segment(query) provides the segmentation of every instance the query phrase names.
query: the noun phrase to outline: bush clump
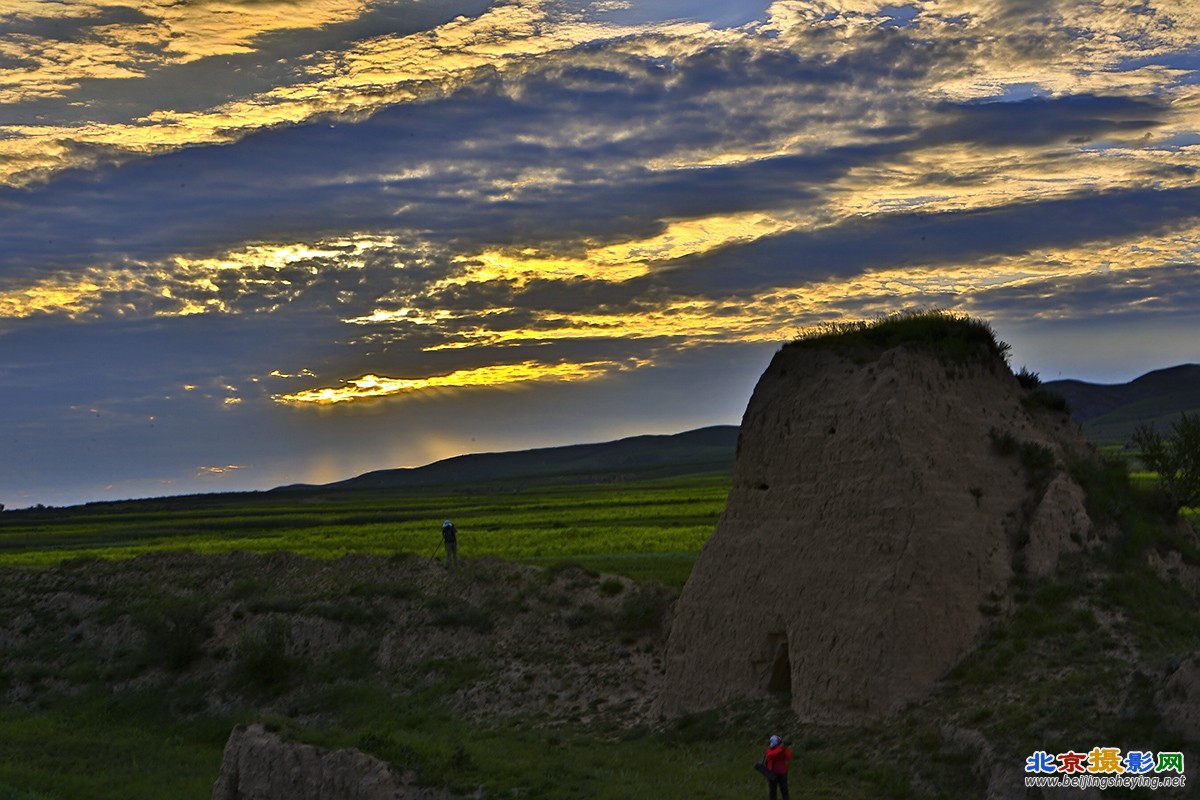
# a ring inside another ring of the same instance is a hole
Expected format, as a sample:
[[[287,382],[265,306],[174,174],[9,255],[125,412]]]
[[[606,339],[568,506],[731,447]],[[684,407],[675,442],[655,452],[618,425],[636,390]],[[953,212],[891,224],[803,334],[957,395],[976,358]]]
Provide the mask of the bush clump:
[[[1164,437],[1151,426],[1141,425],[1135,432],[1133,442],[1140,452],[1140,459],[1148,469],[1158,474],[1160,487],[1172,515],[1177,514],[1181,508],[1200,505],[1200,414],[1185,413],[1173,424],[1172,435]]]
[[[206,621],[208,609],[204,603],[194,598],[182,597],[167,597],[160,602],[155,610],[144,612],[136,617],[145,634],[145,644],[144,655],[146,663],[161,666],[172,672],[181,672],[193,664],[203,654],[203,645],[211,634],[211,628]]]
[[[273,696],[281,694],[289,688],[299,676],[301,662],[287,653],[287,643],[290,633],[289,626],[285,620],[273,617],[261,632],[252,632],[243,636],[235,649],[231,683],[236,688],[246,689]]]
[[[665,613],[671,602],[671,596],[664,586],[653,583],[641,584],[624,597],[616,613],[615,622],[617,631],[628,636],[636,636],[659,630],[662,624]]]
[[[621,581],[615,578],[607,578],[600,583],[599,590],[601,594],[610,597],[616,596],[624,590],[624,586]]]

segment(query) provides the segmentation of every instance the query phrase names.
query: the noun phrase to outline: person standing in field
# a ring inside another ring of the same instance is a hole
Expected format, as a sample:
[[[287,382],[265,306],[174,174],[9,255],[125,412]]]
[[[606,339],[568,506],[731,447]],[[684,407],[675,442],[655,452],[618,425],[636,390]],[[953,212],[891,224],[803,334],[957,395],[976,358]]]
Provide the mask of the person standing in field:
[[[446,568],[449,569],[453,566],[457,566],[457,530],[451,521],[445,520],[442,526],[442,534],[446,556]]]
[[[765,753],[765,762],[768,773],[769,795],[770,800],[776,800],[778,791],[781,800],[789,800],[788,777],[788,763],[792,756],[790,742],[783,741],[779,736],[772,735]]]

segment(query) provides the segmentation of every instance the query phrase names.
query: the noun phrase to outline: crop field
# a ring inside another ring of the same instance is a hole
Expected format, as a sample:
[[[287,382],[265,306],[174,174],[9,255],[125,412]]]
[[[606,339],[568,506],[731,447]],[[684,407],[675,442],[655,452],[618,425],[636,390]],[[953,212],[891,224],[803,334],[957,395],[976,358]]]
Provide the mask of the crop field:
[[[640,579],[653,578],[681,587],[701,546],[712,533],[725,504],[729,477],[721,475],[628,483],[525,488],[487,487],[459,492],[381,491],[319,494],[286,492],[204,496],[90,505],[68,509],[38,509],[0,514],[0,565],[41,567],[77,557],[129,558],[146,552],[179,551],[214,553],[236,551],[270,552],[284,550],[314,558],[335,558],[352,553],[388,554],[408,552],[435,558],[441,554],[440,526],[444,519],[453,519],[459,531],[459,557],[492,556],[541,565],[569,558],[595,569]]]

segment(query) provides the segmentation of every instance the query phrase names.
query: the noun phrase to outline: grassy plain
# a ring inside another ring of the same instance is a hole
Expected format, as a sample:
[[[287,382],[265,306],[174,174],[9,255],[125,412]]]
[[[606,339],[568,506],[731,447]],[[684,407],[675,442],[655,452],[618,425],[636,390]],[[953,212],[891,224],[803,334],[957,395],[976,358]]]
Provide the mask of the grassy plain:
[[[487,797],[519,796],[533,800],[715,800],[762,795],[766,783],[749,766],[759,757],[764,730],[786,730],[787,710],[762,704],[746,705],[737,716],[699,715],[659,731],[613,731],[581,726],[498,729],[475,726],[438,710],[431,700],[400,702],[363,691],[338,697],[345,723],[318,729],[299,725],[288,718],[265,718],[266,726],[289,739],[333,747],[354,746],[416,773],[418,779],[470,793],[482,789]],[[0,800],[209,800],[220,763],[221,749],[236,718],[176,721],[153,709],[153,697],[146,695],[115,703],[97,696],[30,712],[0,711],[0,734],[7,745],[0,759]],[[792,780],[794,796],[847,800],[926,797],[953,800],[974,795],[980,787],[971,780],[964,754],[946,746],[934,727],[919,730],[931,773],[953,763],[958,776],[939,775],[940,788],[922,794],[911,786],[907,733],[882,727],[867,729],[809,728],[794,743],[803,760]],[[961,788],[959,793],[944,791],[946,783]],[[767,727],[773,717],[781,724]]]
[[[785,702],[771,700],[685,717],[660,726],[626,729],[607,723],[550,724],[539,718],[500,730],[478,725],[445,709],[444,701],[486,666],[467,661],[439,667],[439,678],[415,693],[396,696],[372,684],[361,665],[342,663],[343,678],[299,693],[284,714],[264,714],[251,705],[221,713],[187,714],[190,701],[204,692],[200,685],[113,692],[100,685],[79,695],[46,690],[33,704],[0,708],[0,800],[159,800],[164,797],[197,800],[209,797],[229,730],[238,723],[260,719],[294,740],[329,746],[355,746],[415,773],[421,781],[504,797],[515,789],[532,800],[743,797],[761,793],[766,784],[749,767],[759,756],[765,730],[792,733],[794,721]],[[600,572],[682,586],[725,505],[729,475],[577,486],[480,487],[466,492],[380,492],[219,495],[11,512],[0,515],[0,565],[39,570],[65,561],[86,572],[88,558],[124,559],[151,552],[289,551],[322,560],[351,553],[415,553],[423,557],[440,555],[440,521],[451,517],[459,528],[462,558],[495,556],[541,566],[551,575],[567,560]],[[908,732],[810,727],[795,731],[805,765],[794,789],[847,800],[914,796],[907,773]],[[45,686],[55,682],[52,667],[22,667],[44,671]],[[937,733],[930,733],[932,753],[943,748]],[[942,786],[972,781],[968,771]],[[872,755],[864,761],[860,752],[869,738]],[[58,652],[38,655],[52,663]],[[80,673],[96,667],[77,663]],[[51,642],[52,651],[70,646]]]
[[[263,493],[195,496],[0,513],[0,566],[41,570],[66,561],[85,565],[88,558],[127,559],[146,553],[180,551],[200,553],[288,551],[315,559],[334,559],[353,553],[441,557],[441,520],[453,518],[460,532],[460,558],[493,556],[554,569],[566,559],[596,571],[682,586],[726,502],[728,474],[616,484],[488,486],[456,491],[415,490]],[[419,694],[396,698],[364,681],[318,690],[300,700],[302,711],[332,713],[338,722],[324,727],[302,726],[285,717],[269,721],[295,738],[322,744],[357,746],[415,769],[430,782],[452,781],[460,787],[526,785],[529,798],[648,796],[654,793],[662,753],[649,753],[642,742],[588,729],[488,731],[444,711],[440,702],[473,674],[473,664],[465,663]],[[219,715],[174,713],[202,688],[183,686],[171,690],[42,694],[33,706],[0,708],[0,800],[208,798],[226,739],[234,724],[261,717],[251,706]],[[745,783],[747,769],[739,760],[723,779],[711,775],[729,766],[711,754],[725,745],[693,738],[681,763],[676,788],[661,797],[705,796],[704,784]],[[22,666],[16,678],[55,681],[51,668]],[[57,653],[38,653],[33,660],[53,661]],[[555,769],[538,767],[554,752]],[[77,673],[95,668],[78,663]],[[0,691],[9,678],[0,673]]]
[[[537,719],[498,730],[454,714],[443,702],[488,665],[468,661],[444,666],[419,690],[399,696],[379,689],[351,651],[336,665],[341,677],[296,694],[283,713],[264,714],[253,705],[196,714],[188,710],[204,686],[111,690],[101,681],[83,694],[54,692],[56,676],[33,657],[17,669],[46,669],[47,675],[0,675],[0,682],[41,678],[46,690],[31,702],[0,708],[0,800],[208,799],[227,735],[235,724],[258,719],[296,740],[332,746],[355,746],[414,773],[425,782],[534,799],[728,798],[761,795],[765,784],[750,770],[767,732],[792,734],[799,758],[792,786],[796,796],[853,799],[980,797],[985,793],[972,736],[983,735],[996,750],[994,764],[1011,769],[1018,781],[1024,758],[1034,750],[1102,745],[1184,750],[1188,744],[1162,731],[1152,697],[1170,665],[1200,648],[1200,620],[1192,594],[1147,567],[1146,552],[1177,550],[1187,565],[1200,565],[1200,551],[1153,523],[1139,508],[1148,475],[1129,481],[1123,470],[1090,476],[1089,501],[1095,518],[1119,525],[1121,532],[1101,561],[1051,580],[1018,579],[1012,610],[999,612],[979,649],[960,664],[935,696],[886,725],[825,727],[797,723],[783,701],[767,699],[630,730],[602,722],[550,723]],[[730,478],[720,476],[579,486],[480,487],[462,492],[275,493],[181,498],[0,514],[0,565],[39,569],[67,560],[86,571],[86,557],[125,558],[154,551],[289,551],[326,560],[353,553],[438,555],[440,522],[451,517],[460,528],[462,557],[495,556],[550,567],[569,559],[598,571],[682,585],[724,506]],[[84,675],[94,666],[75,664],[70,668]],[[51,640],[48,650],[69,646]]]
[[[287,551],[314,558],[337,558],[350,553],[391,554],[405,551],[432,557],[441,552],[441,520],[451,518],[460,531],[460,557],[491,556],[541,565],[569,559],[599,570],[681,587],[702,544],[712,534],[730,488],[728,474],[633,482],[568,486],[484,487],[463,491],[396,490],[213,495],[90,505],[68,509],[39,509],[0,514],[0,565],[38,567],[80,557],[129,558],[145,552],[186,551],[201,553]]]

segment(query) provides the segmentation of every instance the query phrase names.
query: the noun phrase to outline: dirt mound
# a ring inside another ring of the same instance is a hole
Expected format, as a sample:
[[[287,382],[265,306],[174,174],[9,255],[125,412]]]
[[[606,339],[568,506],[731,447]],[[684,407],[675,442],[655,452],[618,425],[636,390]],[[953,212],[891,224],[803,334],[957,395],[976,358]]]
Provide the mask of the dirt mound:
[[[663,710],[670,714],[713,707],[739,696],[786,693],[798,714],[813,720],[844,721],[882,717],[922,695],[975,644],[987,616],[1001,610],[1014,572],[1053,573],[1063,554],[1087,545],[1093,535],[1080,488],[1063,467],[1089,450],[1067,413],[1021,385],[1001,356],[986,352],[953,359],[935,348],[900,344],[870,351],[800,343],[783,347],[759,381],[742,422],[734,479],[727,507],[678,602],[668,645]]]

